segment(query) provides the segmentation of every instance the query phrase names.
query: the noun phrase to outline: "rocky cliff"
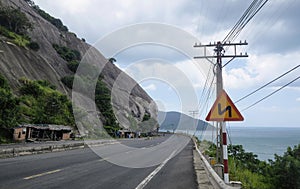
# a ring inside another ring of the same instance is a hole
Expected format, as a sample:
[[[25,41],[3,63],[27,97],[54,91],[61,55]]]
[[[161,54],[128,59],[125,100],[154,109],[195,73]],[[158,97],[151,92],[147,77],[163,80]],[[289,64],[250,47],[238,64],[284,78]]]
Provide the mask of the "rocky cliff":
[[[35,51],[25,47],[21,47],[12,43],[4,36],[0,34],[0,73],[6,77],[16,94],[18,93],[17,89],[21,84],[19,79],[23,77],[33,80],[46,80],[56,86],[58,90],[67,95],[71,98],[72,91],[61,82],[62,77],[72,74],[67,65],[67,61],[62,58],[52,46],[55,44],[79,51],[82,57],[86,53],[91,46],[82,40],[77,38],[75,34],[67,31],[63,31],[59,29],[38,14],[37,11],[24,0],[1,0],[2,6],[10,6],[21,10],[33,25],[33,29],[27,32],[29,37],[39,45],[39,49]],[[118,96],[112,98],[112,103],[121,127],[125,128],[129,128],[131,123],[128,119],[134,119],[135,124],[140,125],[145,117],[150,115],[152,121],[157,119],[157,108],[154,102],[142,88],[132,79],[99,53],[100,57],[98,55],[96,62],[105,66],[101,74],[103,77],[103,81],[111,91],[117,77],[121,74],[123,79],[121,84],[118,84]],[[131,91],[125,90],[121,90],[121,88],[126,88],[126,85],[130,86],[134,86]],[[152,130],[158,125],[151,124]],[[129,96],[129,100],[121,98]]]

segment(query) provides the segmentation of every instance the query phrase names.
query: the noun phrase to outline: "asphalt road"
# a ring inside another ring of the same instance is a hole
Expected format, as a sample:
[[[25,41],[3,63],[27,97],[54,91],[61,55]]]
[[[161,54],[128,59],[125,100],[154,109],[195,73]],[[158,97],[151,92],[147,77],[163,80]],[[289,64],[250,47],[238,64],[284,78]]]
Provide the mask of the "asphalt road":
[[[81,189],[85,188],[110,189],[124,189],[161,188],[165,189],[172,188],[179,188],[190,189],[197,188],[195,172],[193,166],[192,145],[192,141],[184,136],[169,136],[154,138],[151,140],[131,140],[121,141],[122,145],[117,143],[89,148],[59,152],[3,159],[0,160],[0,188],[8,189],[29,188],[64,188]],[[154,166],[142,167],[143,163],[149,165],[157,163],[152,159],[159,159],[160,156],[162,162]],[[142,168],[130,168],[131,165],[135,166],[134,162],[138,162],[136,167]],[[99,157],[99,153],[106,154],[102,157]],[[172,145],[171,144],[165,141],[171,141]],[[187,145],[182,146],[186,141]],[[126,145],[129,148],[122,148]],[[119,166],[123,164],[126,166]]]

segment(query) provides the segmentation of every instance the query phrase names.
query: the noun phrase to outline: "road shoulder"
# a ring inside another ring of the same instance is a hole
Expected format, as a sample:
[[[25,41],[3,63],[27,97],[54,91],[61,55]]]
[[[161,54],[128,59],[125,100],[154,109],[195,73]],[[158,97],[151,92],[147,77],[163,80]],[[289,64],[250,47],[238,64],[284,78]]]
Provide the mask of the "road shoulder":
[[[210,175],[206,169],[204,164],[200,157],[200,156],[196,150],[193,150],[194,167],[196,174],[198,186],[199,189],[219,189],[219,187],[213,181],[213,179]]]

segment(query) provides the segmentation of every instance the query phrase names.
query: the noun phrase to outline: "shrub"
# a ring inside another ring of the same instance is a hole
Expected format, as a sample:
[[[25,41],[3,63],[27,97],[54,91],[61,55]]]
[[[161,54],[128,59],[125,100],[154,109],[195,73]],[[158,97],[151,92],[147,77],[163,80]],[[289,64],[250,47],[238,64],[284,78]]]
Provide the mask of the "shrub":
[[[41,95],[42,95],[43,92],[39,84],[35,82],[30,81],[27,83],[23,83],[23,85],[20,89],[21,94],[24,95],[31,95],[35,97],[37,97]]]
[[[5,76],[0,75],[0,88],[8,90],[10,90],[10,88],[7,81],[4,77]]]
[[[20,115],[19,112],[19,102],[18,98],[14,97],[9,86],[8,87],[7,81],[1,74],[0,76],[0,116],[0,128],[4,128],[5,129],[13,127],[17,125]]]
[[[30,42],[27,46],[31,49],[35,51],[38,51],[39,49],[40,48],[38,43],[36,42]]]
[[[143,117],[143,120],[141,121],[146,121],[150,119],[151,117],[151,115],[150,114],[146,112]]]
[[[81,60],[81,56],[79,51],[72,49],[69,48],[65,46],[60,46],[56,44],[53,44],[52,46],[61,57],[68,62],[75,60],[81,61],[79,60]]]
[[[65,86],[66,85],[68,88],[72,89],[73,86],[74,76],[66,76],[61,79],[61,80]]]
[[[49,81],[45,80],[37,80],[36,82],[40,85],[44,87],[49,87],[51,89],[56,90],[56,86],[50,83]]]
[[[75,60],[73,60],[69,62],[68,61],[67,65],[70,70],[75,73],[79,65],[79,61]]]

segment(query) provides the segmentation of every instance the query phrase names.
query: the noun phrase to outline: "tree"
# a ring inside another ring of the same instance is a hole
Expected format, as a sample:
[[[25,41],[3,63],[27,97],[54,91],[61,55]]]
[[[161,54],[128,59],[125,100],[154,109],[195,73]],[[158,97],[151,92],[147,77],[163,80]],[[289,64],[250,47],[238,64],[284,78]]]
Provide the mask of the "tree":
[[[0,76],[0,88],[7,90],[10,90],[10,88],[8,84],[6,79],[1,75]]]
[[[109,62],[113,64],[113,63],[117,61],[115,58],[111,57],[110,59],[109,57]]]
[[[253,152],[245,152],[242,145],[229,145],[228,148],[228,155],[232,157],[236,160],[237,165],[245,169],[248,169],[253,172],[259,172],[262,170],[259,170],[259,166],[256,166],[261,162],[257,159],[257,155],[252,153]]]
[[[289,146],[287,150],[282,157],[275,154],[275,161],[270,161],[272,167],[270,177],[272,178],[272,182],[276,188],[289,189],[296,189],[300,188],[300,143],[299,145],[294,147],[294,149],[290,148]]]
[[[0,76],[0,123],[0,127],[6,129],[8,129],[12,127],[17,126],[20,115],[19,108],[19,100],[13,95],[9,86],[6,79],[1,75]]]
[[[30,7],[31,6],[32,6],[35,11],[42,17],[48,21],[56,27],[61,31],[67,32],[68,30],[68,28],[64,25],[63,24],[61,20],[53,17],[47,13],[43,10],[38,7],[40,6],[38,6],[33,3],[31,3],[31,5],[30,4],[29,2]]]
[[[33,0],[23,0],[26,2],[31,6],[35,6],[35,4]]]
[[[28,30],[33,28],[33,26],[26,16],[20,9],[16,9],[11,7],[1,6],[0,11],[0,21],[1,25],[5,27],[9,30],[18,34],[24,35],[27,31]]]
[[[0,127],[8,129],[12,127],[13,127],[17,126],[19,117],[19,102],[17,98],[12,95],[11,91],[0,88],[0,108],[1,106],[0,113]]]

